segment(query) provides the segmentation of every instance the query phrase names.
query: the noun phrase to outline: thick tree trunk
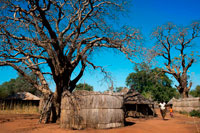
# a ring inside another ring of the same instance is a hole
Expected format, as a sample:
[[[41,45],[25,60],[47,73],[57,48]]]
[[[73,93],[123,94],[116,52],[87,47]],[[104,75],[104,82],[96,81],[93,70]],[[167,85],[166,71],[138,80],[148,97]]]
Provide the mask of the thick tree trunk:
[[[179,83],[179,88],[178,86],[179,93],[180,93],[182,98],[188,98],[188,96],[189,90],[191,86],[190,84],[188,88],[187,76],[186,72],[184,72],[181,77]]]
[[[188,91],[184,90],[183,94],[182,92],[182,97],[184,98],[188,98]]]
[[[61,104],[62,96],[63,92],[68,91],[69,91],[70,94],[73,90],[74,90],[75,86],[72,86],[64,84],[58,87],[57,88],[55,93],[54,94],[53,102],[52,111],[51,119],[54,124],[56,121],[59,121],[61,113]],[[62,83],[64,83],[63,81]]]
[[[55,122],[59,119],[59,115],[58,111],[59,107],[58,109],[56,102],[55,104],[55,100],[53,100],[53,103],[51,113],[52,113],[51,116],[51,122],[53,123],[57,123]]]
[[[187,87],[181,87],[179,90],[179,92],[181,96],[181,98],[188,98],[188,94],[189,92]]]
[[[58,94],[56,91],[54,94],[53,100],[52,111],[51,109],[52,113],[51,116],[51,120],[54,124],[58,119],[59,121],[61,109],[61,95],[63,94]]]
[[[56,86],[56,91],[55,91],[53,99],[52,114],[51,118],[52,122],[55,122],[59,120],[61,111],[61,103],[62,95],[64,91],[68,91],[72,92],[74,89],[76,85],[72,84],[71,81],[71,75],[72,71],[68,65],[67,67],[63,65],[64,66],[60,66],[58,70],[57,68],[57,72],[55,72],[53,76]]]

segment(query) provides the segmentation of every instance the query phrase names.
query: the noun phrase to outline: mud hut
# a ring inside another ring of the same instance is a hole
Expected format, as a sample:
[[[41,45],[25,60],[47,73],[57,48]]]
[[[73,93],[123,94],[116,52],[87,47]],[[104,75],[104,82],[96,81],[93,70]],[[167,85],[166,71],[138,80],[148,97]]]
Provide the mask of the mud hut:
[[[154,103],[151,101],[147,99],[138,92],[136,90],[132,89],[130,89],[124,97],[124,105],[125,113],[125,117],[132,117],[136,118],[145,117],[155,116],[156,114],[154,110]]]
[[[62,128],[74,129],[95,128],[100,129],[113,128],[120,127],[124,126],[124,121],[123,100],[123,96],[118,93],[107,92],[107,93],[94,92],[84,91],[76,91],[71,94],[72,93],[65,92],[62,97],[61,110],[61,116],[60,123]]]

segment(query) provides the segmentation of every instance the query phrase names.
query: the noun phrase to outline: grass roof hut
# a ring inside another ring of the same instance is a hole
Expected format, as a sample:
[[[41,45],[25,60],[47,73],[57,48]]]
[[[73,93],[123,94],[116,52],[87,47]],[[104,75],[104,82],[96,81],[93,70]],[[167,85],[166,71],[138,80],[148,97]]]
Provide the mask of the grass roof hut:
[[[40,98],[34,95],[29,92],[17,92],[16,94],[12,95],[7,98],[8,99],[22,100],[34,100],[39,101],[40,99]]]
[[[136,90],[132,89],[131,89],[125,94],[124,99],[125,116],[126,117],[131,117],[138,118],[143,117],[156,116],[156,114],[154,110],[154,103],[151,101],[147,99],[138,92]]]
[[[18,93],[9,96],[5,99],[0,99],[0,110],[3,109],[3,110],[10,109],[15,109],[16,107],[18,108],[22,108],[27,107],[27,108],[31,107],[29,108],[33,107],[37,107],[39,106],[40,98],[28,92],[16,92]]]

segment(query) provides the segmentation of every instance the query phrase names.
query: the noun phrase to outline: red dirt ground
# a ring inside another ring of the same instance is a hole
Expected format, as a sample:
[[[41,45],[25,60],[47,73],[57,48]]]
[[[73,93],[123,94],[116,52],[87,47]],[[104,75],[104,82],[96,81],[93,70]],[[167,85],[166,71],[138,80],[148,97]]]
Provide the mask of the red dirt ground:
[[[200,118],[190,117],[176,113],[174,118],[170,118],[169,113],[167,114],[166,119],[167,120],[162,120],[160,116],[160,113],[158,111],[158,117],[151,119],[137,119],[129,118],[129,123],[132,123],[132,125],[120,128],[101,130],[94,129],[76,130],[68,130],[59,128],[59,124],[38,124],[39,116],[39,115],[32,115],[26,114],[28,115],[20,114],[0,114],[0,133],[67,133],[74,133],[78,132],[83,133],[200,133]]]

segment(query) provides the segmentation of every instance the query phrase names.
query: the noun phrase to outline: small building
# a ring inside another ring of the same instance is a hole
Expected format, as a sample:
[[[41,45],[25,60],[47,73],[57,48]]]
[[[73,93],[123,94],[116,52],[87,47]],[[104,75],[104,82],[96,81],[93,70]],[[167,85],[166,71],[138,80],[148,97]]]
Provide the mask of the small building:
[[[16,94],[12,95],[7,98],[7,99],[11,100],[9,99],[15,100],[13,99],[18,100],[34,100],[39,101],[40,99],[40,98],[28,92],[17,92]]]
[[[37,106],[37,107],[39,106],[40,98],[28,92],[19,92],[15,94],[7,97],[6,99],[0,99],[0,110],[10,109],[14,109],[16,107],[20,107],[22,108],[26,106]]]
[[[132,89],[131,89],[125,94],[124,99],[125,116],[126,117],[132,117],[136,118],[145,117],[156,116],[156,114],[154,110],[154,102],[149,100],[150,99],[147,99],[138,92],[136,90]]]

